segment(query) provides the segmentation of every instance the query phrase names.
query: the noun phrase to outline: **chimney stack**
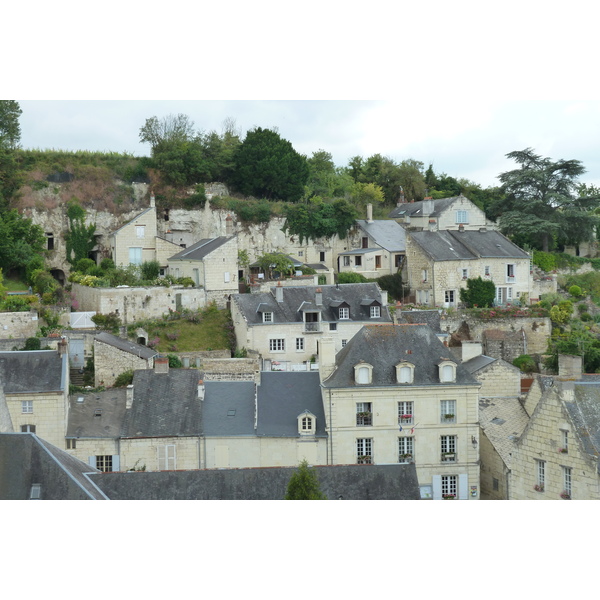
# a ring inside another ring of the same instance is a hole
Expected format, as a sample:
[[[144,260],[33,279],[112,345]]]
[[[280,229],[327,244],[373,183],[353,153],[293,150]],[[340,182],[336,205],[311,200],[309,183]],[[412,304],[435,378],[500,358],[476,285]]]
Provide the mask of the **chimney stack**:
[[[565,355],[559,354],[558,359],[558,373],[560,378],[576,379],[580,379],[583,372],[583,365],[582,356],[572,355]]]
[[[127,410],[131,408],[132,406],[134,394],[133,395],[134,390],[134,386],[131,384],[127,386],[126,391],[126,408]]]
[[[197,390],[198,394],[198,399],[203,402],[205,395],[205,390],[204,381],[201,379],[199,379],[198,384]]]
[[[465,362],[469,360],[478,356],[482,355],[482,343],[477,341],[470,341],[462,340],[462,362]]]
[[[283,288],[280,281],[275,288],[275,294],[276,300],[279,304],[283,302]]]
[[[370,203],[368,204],[367,205],[367,223],[372,223],[373,221],[373,208],[371,203]]]
[[[60,341],[59,341],[57,345],[57,349],[59,356],[62,356],[67,353],[68,347],[68,345],[67,340],[65,336],[62,336]]]
[[[331,338],[321,338],[319,346],[319,368],[320,380],[323,381],[332,374],[335,368],[335,341]]]
[[[154,363],[154,369],[156,374],[169,374],[169,361],[168,357],[160,355],[160,356],[155,357]]]
[[[150,199],[150,207],[155,207],[155,197],[153,192],[151,192]]]
[[[233,233],[233,222],[232,218],[230,214],[228,214],[226,220],[226,236],[231,236]]]
[[[315,298],[315,302],[317,306],[322,306],[322,290],[320,287],[316,289]]]

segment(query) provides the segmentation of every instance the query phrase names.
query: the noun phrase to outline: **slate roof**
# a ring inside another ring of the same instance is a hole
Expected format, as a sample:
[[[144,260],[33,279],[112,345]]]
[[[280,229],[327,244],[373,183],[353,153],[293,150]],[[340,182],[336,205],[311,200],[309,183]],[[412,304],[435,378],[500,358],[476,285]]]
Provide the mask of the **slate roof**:
[[[326,437],[325,426],[325,418],[318,372],[262,372],[261,377],[261,384],[258,388],[258,420],[257,435],[261,436],[282,437],[299,437],[297,417],[306,410],[315,416],[317,426],[315,437]]]
[[[357,220],[358,226],[373,239],[376,244],[382,248],[390,252],[404,252],[406,248],[406,233],[404,228],[394,220],[374,220],[370,222],[366,220]]]
[[[479,402],[479,419],[481,428],[508,468],[511,468],[511,454],[515,447],[515,443],[522,434],[530,419],[517,397],[497,399],[489,398],[481,398]]]
[[[126,223],[116,230],[109,234],[110,236],[114,236],[126,227],[128,226],[134,221],[150,211],[155,210],[156,210],[155,207],[151,206],[135,216],[132,220],[127,223]]]
[[[168,373],[157,373],[153,370],[135,370],[133,381],[134,391],[132,407],[126,412],[121,434],[123,438],[140,437],[158,437],[199,436],[201,431],[201,418],[200,401],[198,397],[198,386],[199,374],[196,369],[170,369]]]
[[[349,387],[365,387],[355,383],[354,374],[354,366],[363,360],[373,366],[371,387],[398,386],[429,386],[480,385],[464,367],[454,358],[449,349],[437,337],[434,331],[426,325],[397,324],[399,325],[368,325],[363,327],[336,356],[336,369],[323,383],[324,387],[342,388]],[[395,365],[404,360],[414,364],[414,380],[412,384],[397,384]],[[456,364],[456,379],[454,383],[440,383],[438,364],[445,359],[450,360]]]
[[[421,310],[399,311],[396,312],[397,319],[399,323],[420,324],[425,324],[429,326],[437,333],[441,333],[441,322],[439,310],[435,309],[433,310]]]
[[[474,357],[469,360],[462,363],[462,364],[472,375],[481,369],[493,363],[498,359],[493,358],[483,355],[478,356]]]
[[[201,405],[203,425],[202,434],[208,437],[223,436],[255,436],[254,422],[255,410],[255,383],[250,381],[237,381],[233,382],[219,381],[205,381],[205,395]]]
[[[457,200],[460,196],[433,200],[404,203],[400,204],[389,213],[388,217],[395,219],[408,215],[409,216],[423,216],[423,208],[424,202],[430,202],[433,206],[433,211],[427,214],[433,217],[437,217]]]
[[[59,500],[107,499],[105,495],[85,474],[98,471],[97,470],[60,449],[31,433],[0,433],[0,499],[9,499],[24,500],[29,499],[32,483],[41,484],[41,499]]]
[[[480,231],[470,231],[444,230],[442,231],[428,231],[410,232],[411,239],[429,256],[436,261],[475,260],[483,258],[495,258],[528,259],[529,255],[497,231],[488,230]]]
[[[202,260],[209,254],[233,238],[224,236],[219,236],[221,237],[213,238],[203,239],[186,248],[169,258],[168,261],[179,260]]]
[[[117,473],[99,473],[89,477],[111,500],[282,500],[285,496],[288,483],[296,468],[288,467],[273,467],[269,468],[217,469],[186,471],[169,471]],[[415,464],[392,464],[388,465],[348,465],[314,466],[319,481],[321,490],[329,499],[360,500],[420,500],[420,493]]]
[[[104,392],[85,394],[77,394],[69,396],[69,411],[66,438],[110,438],[115,439],[120,437],[126,409],[126,388],[112,388]],[[79,402],[78,398],[83,398],[83,402]],[[98,416],[97,410],[101,411]]]
[[[148,359],[158,355],[158,352],[146,346],[132,342],[128,340],[118,337],[107,332],[100,332],[95,336],[95,340],[114,347],[120,350],[137,356],[143,359]]]
[[[65,388],[68,359],[67,355],[62,356],[55,350],[41,350],[39,351],[22,351],[0,352],[0,383],[4,388],[5,394],[28,393],[62,392]]]
[[[321,312],[321,322],[340,322],[336,308],[345,301],[350,309],[350,321],[392,322],[387,306],[381,306],[381,318],[371,319],[368,306],[360,304],[367,299],[381,304],[381,291],[378,285],[374,283],[364,283],[362,284],[346,284],[314,286],[286,286],[281,288],[283,293],[283,302],[276,302],[274,287],[270,293],[246,294],[232,294],[232,299],[237,305],[249,325],[263,325],[261,312],[273,312],[273,321],[264,325],[271,326],[281,323],[301,323],[303,319],[303,310],[317,311]],[[317,306],[315,293],[317,288],[322,289],[322,306]]]
[[[597,381],[588,383],[578,382],[574,383],[574,402],[565,401],[564,404],[575,426],[577,434],[581,441],[584,451],[597,459],[600,455],[600,385]],[[600,461],[597,469],[600,473]]]

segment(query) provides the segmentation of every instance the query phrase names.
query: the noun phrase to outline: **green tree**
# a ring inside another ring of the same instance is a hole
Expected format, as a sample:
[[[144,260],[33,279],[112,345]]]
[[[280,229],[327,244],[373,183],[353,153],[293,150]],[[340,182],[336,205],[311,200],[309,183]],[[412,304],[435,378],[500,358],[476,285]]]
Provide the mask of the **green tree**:
[[[19,119],[22,111],[18,103],[13,100],[0,100],[0,211],[8,208],[11,202],[17,195],[18,191],[24,182],[24,177],[17,158],[16,150],[19,146],[21,133]]]
[[[69,223],[69,231],[65,233],[66,247],[66,256],[67,260],[70,264],[74,265],[83,258],[89,258],[89,255],[95,245],[95,235],[96,224],[85,225],[85,220],[86,212],[74,197],[67,205],[67,215]]]
[[[256,262],[257,266],[265,273],[268,279],[272,279],[275,273],[279,273],[280,276],[291,275],[294,270],[294,263],[289,257],[281,253],[266,253],[259,257]]]
[[[13,208],[0,214],[0,267],[8,275],[16,272],[23,276],[28,269],[28,266],[34,263],[39,264],[40,255],[44,249],[45,237],[40,226],[36,225],[28,218],[22,216]]]
[[[20,140],[21,134],[19,119],[22,111],[18,103],[13,100],[0,100],[0,148],[11,150],[18,148]]]
[[[327,500],[326,495],[321,491],[319,481],[314,469],[309,467],[307,461],[303,460],[294,474],[293,474],[288,483],[285,500]]]
[[[399,170],[398,179],[403,191],[404,197],[406,201],[418,201],[424,199],[426,187],[423,171],[424,163],[413,159],[408,159],[401,162],[398,167]]]
[[[496,288],[494,282],[489,280],[484,280],[480,277],[467,279],[467,289],[460,289],[460,299],[469,307],[477,306],[478,307],[489,307],[493,305],[496,293]]]
[[[248,132],[243,142],[237,149],[235,153],[235,169],[232,182],[237,189],[243,194],[270,199],[278,199],[291,202],[295,202],[302,198],[309,174],[309,169],[306,157],[296,152],[290,142],[280,137],[278,133],[268,129],[256,128]]]
[[[383,203],[385,199],[384,191],[381,187],[373,183],[368,183],[356,182],[352,187],[350,194],[350,198],[352,202],[362,208],[366,207],[369,204],[375,204],[375,205]]]
[[[546,252],[552,247],[554,237],[561,244],[577,244],[582,241],[591,239],[599,218],[589,210],[598,206],[599,198],[596,194],[583,197],[578,194],[578,177],[586,171],[579,160],[562,160],[554,161],[534,153],[531,147],[521,151],[510,152],[506,156],[518,163],[521,167],[500,174],[499,178],[505,195],[497,200],[491,208],[499,215],[500,229],[521,245],[526,244]]]
[[[170,114],[159,120],[155,115],[147,120],[140,130],[140,141],[150,143],[152,147],[153,151],[162,145],[167,145],[171,143],[178,143],[187,142],[193,139],[196,135],[193,121],[186,115],[181,113],[177,115]]]

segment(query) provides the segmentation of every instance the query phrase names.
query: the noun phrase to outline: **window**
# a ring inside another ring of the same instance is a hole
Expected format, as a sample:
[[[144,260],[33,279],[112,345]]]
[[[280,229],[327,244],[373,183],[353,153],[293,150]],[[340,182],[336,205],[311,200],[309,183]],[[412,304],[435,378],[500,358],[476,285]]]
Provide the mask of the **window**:
[[[142,264],[142,247],[129,247],[129,264],[140,265]]]
[[[442,435],[440,439],[441,443],[441,458],[442,462],[456,462],[456,435]]]
[[[322,250],[319,254],[319,260],[322,262],[326,260],[325,254],[327,254],[323,251]]]
[[[414,417],[413,406],[414,406],[413,401],[398,401],[398,424],[411,424],[414,422],[413,417]]]
[[[22,413],[33,413],[33,401],[28,400],[30,401],[22,401]]]
[[[298,254],[299,257],[303,257],[303,251],[299,251]]]
[[[229,283],[231,279],[230,274],[230,272],[226,271],[224,273],[224,283]]]
[[[31,424],[24,424],[26,425],[21,425],[21,432],[26,432],[35,433],[36,431],[36,426]]]
[[[507,264],[506,267],[507,267],[506,274],[506,281],[509,282],[514,282],[515,278],[515,265],[513,264]]]
[[[304,342],[304,338],[296,338],[296,351],[304,351],[305,347]]]
[[[468,224],[469,221],[468,216],[468,211],[464,210],[457,210],[456,213],[456,223],[459,224]]]
[[[273,313],[271,312],[263,312],[263,322],[265,323],[269,323],[273,321]]]
[[[484,276],[489,277],[490,275],[490,267],[488,266],[484,266]]]
[[[375,258],[375,268],[380,270],[382,262],[381,259],[381,255],[376,255]]]
[[[442,499],[456,499],[457,495],[457,475],[441,475],[441,483]]]
[[[349,319],[349,308],[345,307],[340,307],[339,310],[339,319],[341,320],[345,320]]]
[[[67,439],[66,442],[66,448],[69,449],[76,449],[76,440],[74,439]]]
[[[566,430],[561,430],[561,439],[562,445],[559,449],[559,452],[564,453],[568,453],[568,431]]]
[[[422,278],[422,282],[424,283],[428,281],[428,271],[427,269],[423,269],[421,273]]]
[[[440,382],[445,383],[451,383],[455,381],[456,368],[455,364],[449,361],[444,361],[438,365]]]
[[[41,498],[41,484],[35,483],[31,485],[30,494],[30,499],[35,500],[37,500]]]
[[[399,254],[398,254],[394,256],[395,260],[395,267],[398,268],[402,267],[403,257],[403,255]]]
[[[534,487],[535,491],[543,492],[545,484],[545,461],[540,460],[536,460],[536,484]]]
[[[113,457],[110,455],[96,455],[96,467],[99,471],[104,472],[111,472],[113,469]]]
[[[563,476],[563,487],[564,489],[560,496],[564,499],[571,499],[572,495],[572,470],[570,467],[566,467],[562,466]]]
[[[372,438],[358,438],[356,446],[357,452],[357,464],[372,464],[373,458],[373,442]]]
[[[301,427],[302,425],[302,431],[308,431],[312,430],[312,418],[310,417],[303,417]]]
[[[370,309],[370,318],[380,318],[381,315],[380,306],[371,306]]]
[[[157,447],[158,463],[158,470],[176,470],[176,448],[174,444],[168,444],[166,445]]]
[[[337,329],[337,323],[330,323],[329,326],[329,330],[332,331],[336,331]]]
[[[493,491],[499,491],[499,481],[497,478],[493,478]]]
[[[355,259],[355,266],[362,266],[362,257],[360,256],[356,256]]]
[[[468,269],[461,269],[461,275],[463,280],[466,280],[468,277]]]
[[[369,247],[368,242],[368,237],[362,237],[361,242],[361,246],[364,250],[365,249]]]
[[[54,250],[55,245],[54,244],[54,238],[53,233],[49,232],[51,233],[46,233],[47,245],[47,250]]]
[[[137,226],[135,227],[136,233],[136,237],[139,238],[144,238],[145,234],[145,226],[143,225],[139,226]]]
[[[399,454],[399,463],[407,463],[412,462],[414,458],[413,447],[413,437],[400,437],[398,440],[399,444],[398,448]]]
[[[356,426],[372,426],[372,403],[368,402],[357,402],[356,405]]]
[[[372,366],[366,363],[362,362],[354,366],[355,378],[355,382],[358,384],[370,384],[372,379]]]
[[[284,352],[285,350],[285,340],[283,339],[273,339],[269,340],[269,347],[271,352]]]
[[[409,384],[413,383],[414,377],[414,365],[409,363],[403,362],[396,366],[396,377],[398,383],[404,383]]]
[[[441,400],[440,403],[440,419],[442,423],[456,423],[456,400]]]
[[[346,346],[348,341],[347,339],[343,339],[342,338],[341,343],[342,348]]]
[[[449,305],[453,305],[455,301],[455,294],[454,290],[445,290],[444,295],[445,293],[445,303]]]
[[[343,266],[350,266],[350,256],[343,256]]]

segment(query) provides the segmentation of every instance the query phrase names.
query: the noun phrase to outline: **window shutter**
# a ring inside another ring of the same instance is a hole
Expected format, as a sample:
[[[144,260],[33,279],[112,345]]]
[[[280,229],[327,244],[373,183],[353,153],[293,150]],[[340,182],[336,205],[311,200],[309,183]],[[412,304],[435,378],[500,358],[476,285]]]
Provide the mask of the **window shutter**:
[[[159,446],[157,447],[158,469],[161,470],[165,470],[165,458],[166,450],[164,446]]]
[[[442,500],[442,494],[441,475],[432,475],[433,500]]]
[[[112,471],[120,471],[120,456],[118,455],[113,455],[112,458]]]
[[[167,469],[172,470],[176,469],[175,458],[175,445],[167,445],[166,448],[166,454]]]
[[[469,500],[468,491],[468,474],[459,474],[458,479],[458,500]]]
[[[224,282],[226,283],[230,282],[230,272],[224,272]]]
[[[93,467],[96,468],[96,457],[94,456],[89,456],[88,459],[88,464]]]

